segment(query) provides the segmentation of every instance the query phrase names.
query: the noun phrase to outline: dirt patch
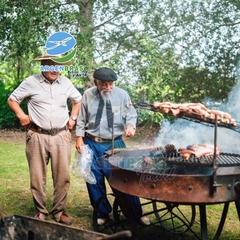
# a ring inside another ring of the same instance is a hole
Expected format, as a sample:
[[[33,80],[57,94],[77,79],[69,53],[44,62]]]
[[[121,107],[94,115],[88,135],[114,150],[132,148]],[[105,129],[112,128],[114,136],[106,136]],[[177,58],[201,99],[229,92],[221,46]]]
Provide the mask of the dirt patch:
[[[133,147],[144,148],[153,146],[155,140],[157,136],[159,131],[159,127],[157,126],[142,126],[137,128],[135,136],[134,136],[130,138],[124,138],[125,144],[126,142],[127,147],[131,148]],[[26,131],[17,129],[0,129],[0,139],[3,141],[21,144],[25,144],[25,141]],[[72,131],[72,142],[74,145],[75,141],[75,131]]]
[[[0,139],[3,141],[22,144],[25,144],[26,135],[26,131],[25,130],[11,129],[0,129]],[[75,143],[75,131],[73,131],[72,134],[72,142]]]
[[[4,129],[0,129],[0,136],[1,140],[12,142],[20,143],[24,143],[25,141],[25,136],[26,132],[20,130],[14,129],[15,130]]]

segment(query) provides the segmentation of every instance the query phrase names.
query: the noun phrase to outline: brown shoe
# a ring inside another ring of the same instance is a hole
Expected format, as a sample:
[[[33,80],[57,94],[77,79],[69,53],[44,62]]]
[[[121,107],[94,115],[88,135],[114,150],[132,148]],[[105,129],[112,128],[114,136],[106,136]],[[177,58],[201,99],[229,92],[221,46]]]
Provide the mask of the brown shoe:
[[[45,220],[46,218],[46,216],[44,214],[38,213],[33,217],[40,220]]]
[[[40,220],[40,213],[38,213],[33,217]]]
[[[62,213],[62,215],[60,217],[59,223],[61,223],[67,225],[71,225],[71,223],[72,223],[70,219],[67,215],[66,213]]]

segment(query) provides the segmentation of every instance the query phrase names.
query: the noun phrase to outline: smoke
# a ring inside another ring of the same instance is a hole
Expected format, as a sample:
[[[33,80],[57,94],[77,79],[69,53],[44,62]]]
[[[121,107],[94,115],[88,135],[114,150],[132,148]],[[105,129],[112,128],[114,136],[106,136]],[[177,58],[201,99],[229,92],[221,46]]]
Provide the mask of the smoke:
[[[240,121],[240,86],[240,60],[236,68],[236,76],[238,80],[238,82],[234,88],[233,88],[231,93],[229,94],[227,102],[223,106],[232,116],[232,117],[238,121]]]
[[[203,124],[179,118],[171,122],[165,119],[161,125],[161,129],[155,141],[155,146],[163,146],[170,143],[175,145],[176,148],[185,148],[189,145],[196,144],[214,144],[214,133],[215,129],[214,124]],[[240,60],[236,70],[238,82],[234,87],[229,95],[227,100],[225,103],[215,102],[211,101],[211,99],[207,99],[204,101],[204,105],[209,108],[210,105],[212,109],[217,109],[229,113],[237,122],[237,127],[233,129],[222,127],[217,127],[217,137],[216,139],[217,145],[223,152],[230,153],[236,153],[240,154],[240,92]]]

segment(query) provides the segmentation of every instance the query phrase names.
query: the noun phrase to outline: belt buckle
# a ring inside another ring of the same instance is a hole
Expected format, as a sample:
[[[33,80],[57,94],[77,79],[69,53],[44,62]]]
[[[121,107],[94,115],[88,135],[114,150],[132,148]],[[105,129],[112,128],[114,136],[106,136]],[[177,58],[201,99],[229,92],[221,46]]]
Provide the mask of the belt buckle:
[[[50,135],[53,136],[57,135],[59,131],[59,129],[57,128],[52,128],[50,131]]]
[[[42,129],[39,127],[37,127],[37,128],[32,131],[35,131],[39,133],[42,133]]]

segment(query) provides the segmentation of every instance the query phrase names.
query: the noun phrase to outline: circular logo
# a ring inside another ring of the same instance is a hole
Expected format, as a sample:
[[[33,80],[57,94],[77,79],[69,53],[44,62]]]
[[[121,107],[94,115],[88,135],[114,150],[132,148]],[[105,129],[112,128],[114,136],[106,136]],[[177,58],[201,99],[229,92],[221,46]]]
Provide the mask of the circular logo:
[[[56,56],[59,55],[69,52],[72,48],[73,49],[76,44],[76,41],[74,37],[70,34],[66,32],[56,32],[49,37],[46,42],[46,51],[48,55]],[[71,53],[61,58],[52,58],[52,60],[59,63],[63,63],[69,61],[75,55],[76,49],[74,49]]]

